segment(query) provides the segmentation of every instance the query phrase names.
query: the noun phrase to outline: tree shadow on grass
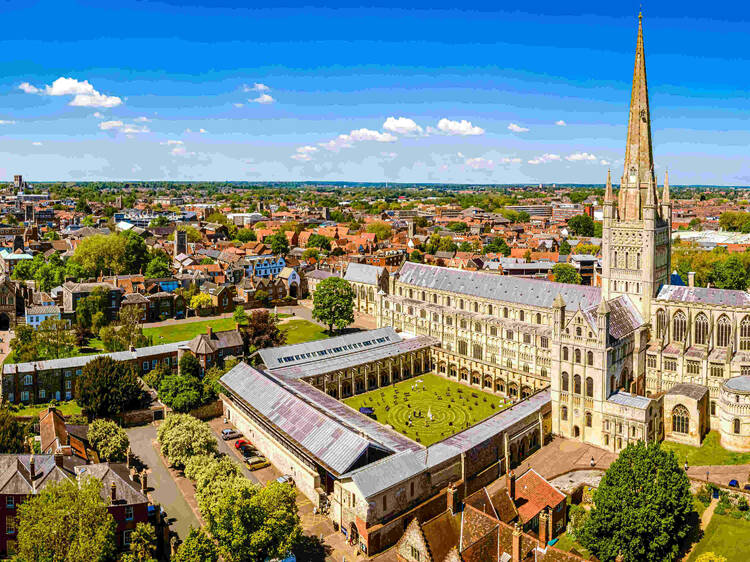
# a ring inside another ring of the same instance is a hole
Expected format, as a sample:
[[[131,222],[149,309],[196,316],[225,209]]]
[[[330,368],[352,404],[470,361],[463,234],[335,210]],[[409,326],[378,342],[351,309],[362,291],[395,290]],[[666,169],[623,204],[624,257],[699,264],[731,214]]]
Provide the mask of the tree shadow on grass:
[[[686,555],[704,536],[704,532],[700,527],[701,519],[697,512],[693,511],[688,520],[689,530],[687,535],[682,542],[680,549],[680,558],[683,559]]]
[[[324,562],[330,554],[332,550],[330,546],[326,545],[320,538],[316,536],[302,535],[295,545],[293,546],[292,551],[297,560],[308,562]]]

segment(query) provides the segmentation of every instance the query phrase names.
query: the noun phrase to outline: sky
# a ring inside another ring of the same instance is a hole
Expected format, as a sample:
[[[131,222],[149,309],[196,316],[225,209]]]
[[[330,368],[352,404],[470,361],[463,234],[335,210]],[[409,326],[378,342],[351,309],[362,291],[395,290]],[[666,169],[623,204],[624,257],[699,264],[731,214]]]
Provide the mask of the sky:
[[[423,2],[409,3],[378,0],[363,3],[280,0],[269,6],[232,0],[0,1],[0,182],[19,172],[30,181],[154,180],[279,181],[292,180],[469,183],[604,183],[608,167],[616,180],[621,176],[640,2],[630,1]],[[720,0],[710,3],[666,1],[644,3],[644,31],[657,177],[669,169],[671,184],[750,185],[750,42],[750,4]]]

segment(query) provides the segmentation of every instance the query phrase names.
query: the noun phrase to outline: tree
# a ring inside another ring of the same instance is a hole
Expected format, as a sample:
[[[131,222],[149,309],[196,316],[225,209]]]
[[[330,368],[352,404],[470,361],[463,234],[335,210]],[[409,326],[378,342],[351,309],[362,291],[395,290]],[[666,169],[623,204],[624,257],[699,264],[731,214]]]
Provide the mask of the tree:
[[[194,376],[187,376],[179,374],[169,374],[162,379],[159,385],[159,397],[162,402],[177,412],[181,412],[186,413],[199,406],[203,403],[203,385],[200,379]]]
[[[391,225],[383,221],[373,221],[368,224],[366,228],[366,233],[374,233],[378,241],[386,240],[390,238],[392,234],[392,230]]]
[[[107,561],[113,559],[115,552],[115,521],[107,509],[108,504],[101,495],[102,483],[91,477],[84,477],[80,482],[70,479],[50,483],[18,506],[18,534],[17,547],[19,559],[25,561],[50,561],[73,562]]]
[[[712,552],[707,552],[702,554],[695,559],[695,562],[727,562],[727,559],[725,557],[717,555]]]
[[[89,425],[88,434],[88,439],[91,445],[97,453],[100,459],[110,462],[125,462],[126,456],[129,445],[129,439],[126,432],[114,421],[102,419],[96,419]]]
[[[235,323],[242,325],[247,323],[248,317],[243,306],[237,306],[234,311],[232,317]]]
[[[167,255],[164,252],[160,251],[152,254],[151,258],[148,262],[144,274],[146,278],[161,278],[170,276],[172,272],[171,265],[171,261]]]
[[[0,410],[0,453],[4,454],[9,453],[17,454],[23,452],[24,436],[24,429],[14,414],[9,411],[7,407],[2,407]]]
[[[34,335],[36,342],[36,347],[40,357],[58,358],[63,357],[69,357],[75,348],[75,336],[69,328],[68,321],[63,319],[47,317],[39,326]]]
[[[613,561],[620,556],[624,562],[649,561],[658,562],[678,560],[681,542],[690,531],[691,521],[695,516],[689,480],[674,454],[661,448],[658,442],[646,444],[641,440],[628,445],[607,470],[593,496],[594,505],[585,523],[580,541],[590,552],[603,562]]]
[[[567,226],[571,233],[577,236],[591,237],[594,236],[594,221],[589,215],[583,214],[575,216],[568,220]]]
[[[194,309],[203,309],[212,306],[213,300],[212,302],[211,296],[205,293],[198,293],[190,299],[190,307]]]
[[[562,255],[568,255],[571,253],[572,249],[570,245],[567,240],[563,240],[559,247],[559,254]]]
[[[116,361],[107,356],[99,356],[86,364],[76,382],[76,392],[78,404],[83,408],[90,419],[101,418],[113,418],[125,411],[138,405],[143,395],[143,390],[136,374],[129,364],[120,361]]]
[[[179,225],[176,230],[185,231],[188,244],[189,243],[196,243],[202,241],[202,235],[199,230],[189,225]],[[175,237],[175,233],[174,232],[169,235],[168,240],[173,241]]]
[[[201,372],[201,367],[197,358],[191,353],[185,353],[179,361],[179,372],[181,376],[200,378]]]
[[[554,282],[581,285],[582,279],[575,267],[569,264],[561,263],[557,263],[552,269],[554,280]]]
[[[235,238],[241,242],[244,243],[257,240],[256,234],[253,230],[246,228],[241,228],[236,231]]]
[[[220,484],[218,491],[199,501],[199,506],[211,534],[218,542],[222,555],[227,559],[237,561],[256,560],[260,561],[285,557],[298,541],[301,534],[300,522],[295,499],[295,492],[292,487],[273,481],[263,487],[251,483],[243,478],[231,478]],[[242,533],[236,531],[236,521],[242,521],[243,525]]]
[[[157,433],[157,437],[161,447],[161,451],[171,464],[177,468],[183,468],[190,457],[197,455],[208,455],[215,454],[217,449],[217,442],[207,425],[189,414],[177,413],[169,415],[159,427]]]
[[[468,225],[464,222],[459,221],[457,222],[452,222],[447,225],[447,229],[453,232],[465,232],[469,230]]]
[[[286,333],[279,328],[278,319],[266,310],[256,310],[251,313],[248,318],[247,324],[240,328],[243,341],[247,354],[250,355],[256,351],[262,349],[283,346],[286,342]]]
[[[264,243],[270,246],[272,253],[276,255],[285,256],[289,251],[289,243],[286,235],[282,232],[278,232],[265,238]]]
[[[145,383],[154,389],[158,389],[160,382],[165,377],[173,372],[171,366],[166,364],[165,362],[160,362],[155,369],[151,370],[142,377]],[[190,353],[185,355],[191,355]]]
[[[95,287],[91,293],[87,296],[78,300],[76,304],[76,323],[86,331],[90,331],[94,326],[97,313],[102,313],[102,317],[108,305],[109,295],[108,291],[103,287]]]
[[[329,238],[325,236],[315,233],[310,235],[307,242],[306,247],[309,248],[316,248],[324,250],[330,250],[331,246],[331,242]]]
[[[213,541],[204,530],[191,528],[188,535],[179,547],[176,554],[171,558],[172,562],[218,562],[219,556],[218,550]]]
[[[699,218],[694,218],[689,222],[688,227],[690,230],[701,231],[702,229],[702,224]],[[706,553],[709,554],[711,553]]]
[[[423,257],[422,253],[418,250],[414,249],[411,253],[409,257],[409,261],[416,263],[422,263],[423,261]]]
[[[738,256],[731,256],[724,260],[716,263],[710,275],[712,286],[722,289],[746,290],[748,285],[748,271]]]
[[[165,227],[169,225],[170,223],[169,219],[163,215],[159,215],[149,222],[149,228]]]
[[[156,562],[153,556],[156,549],[156,534],[153,526],[149,523],[140,522],[136,526],[131,536],[130,552],[126,554],[122,557],[121,562]]]
[[[340,330],[354,322],[354,303],[355,293],[348,281],[341,278],[332,276],[325,279],[318,284],[313,300],[313,317],[327,326],[330,334],[335,326]]]
[[[30,326],[25,324],[14,327],[14,336],[9,345],[12,351],[15,360],[21,362],[31,361],[39,358],[36,342],[36,337],[35,330]]]

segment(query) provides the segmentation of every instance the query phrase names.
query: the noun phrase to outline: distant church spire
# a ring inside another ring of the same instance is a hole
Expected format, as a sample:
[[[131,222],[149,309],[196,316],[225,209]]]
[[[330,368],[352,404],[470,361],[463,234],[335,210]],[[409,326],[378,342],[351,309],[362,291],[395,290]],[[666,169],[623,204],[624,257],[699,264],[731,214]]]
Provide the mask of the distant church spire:
[[[632,87],[623,178],[621,185],[624,192],[620,197],[624,208],[620,212],[626,220],[641,220],[641,206],[649,200],[655,204],[657,200],[653,158],[650,116],[642,22],[642,14],[639,14],[639,22]]]
[[[671,202],[670,195],[669,179],[668,170],[666,170],[665,175],[665,179],[664,183],[662,200],[662,204],[668,204]]]
[[[605,195],[605,201],[607,202],[614,201],[614,196],[612,187],[611,176],[611,169],[608,169],[606,186]]]

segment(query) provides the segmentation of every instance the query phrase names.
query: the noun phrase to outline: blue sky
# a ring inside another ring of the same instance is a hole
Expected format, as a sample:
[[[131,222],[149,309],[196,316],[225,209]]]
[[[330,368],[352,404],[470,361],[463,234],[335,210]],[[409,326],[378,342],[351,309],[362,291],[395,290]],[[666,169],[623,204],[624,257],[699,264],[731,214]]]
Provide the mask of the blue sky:
[[[0,1],[0,181],[22,172],[30,180],[160,179],[189,180],[328,180],[487,183],[544,182],[602,183],[610,166],[616,178],[621,172],[637,25],[638,2],[572,2],[462,3],[434,2],[418,4],[372,1],[357,7],[345,2],[275,2],[272,8],[231,1],[16,2]],[[746,36],[750,25],[750,6],[721,0],[713,3],[658,2],[644,7],[644,28],[658,176],[669,167],[671,183],[750,185],[750,50]]]

